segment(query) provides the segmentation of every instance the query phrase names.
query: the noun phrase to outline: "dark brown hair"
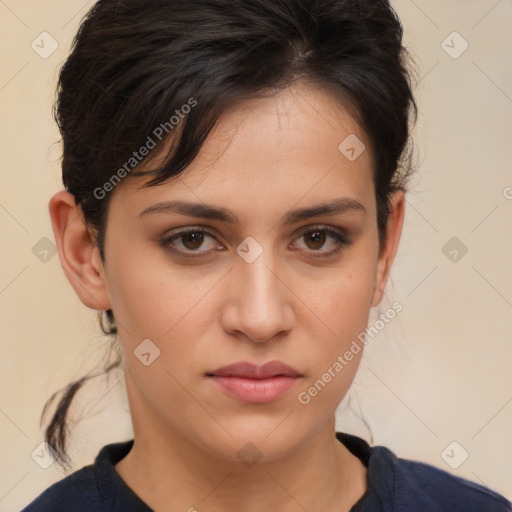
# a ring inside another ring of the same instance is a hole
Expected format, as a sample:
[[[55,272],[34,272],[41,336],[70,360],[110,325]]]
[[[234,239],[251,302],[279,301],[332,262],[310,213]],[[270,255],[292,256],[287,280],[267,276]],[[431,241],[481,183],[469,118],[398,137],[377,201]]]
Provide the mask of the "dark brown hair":
[[[411,170],[410,118],[416,119],[416,110],[406,58],[407,52],[402,43],[403,30],[397,15],[385,0],[99,0],[83,20],[73,43],[71,53],[61,69],[54,112],[63,140],[62,176],[64,184],[82,210],[85,221],[95,235],[101,257],[105,260],[104,244],[110,195],[104,192],[116,173],[126,179],[131,175],[149,174],[153,177],[145,186],[159,185],[183,172],[196,156],[209,133],[222,114],[239,100],[272,94],[302,79],[333,92],[352,113],[369,137],[374,161],[374,177],[380,242],[384,241],[391,192],[403,188]],[[66,451],[66,416],[74,395],[91,374],[66,387],[46,431],[46,440],[57,452],[59,462],[64,466],[69,460]],[[148,171],[119,172],[137,149],[146,144],[149,137],[164,150],[166,157],[161,165]],[[157,127],[170,125],[169,120],[192,99],[196,102],[179,121],[175,129],[165,130],[166,137],[158,141],[154,134]],[[116,336],[114,312],[108,309],[104,333]],[[122,363],[119,357],[103,369],[107,372]],[[42,417],[55,396],[47,402]]]

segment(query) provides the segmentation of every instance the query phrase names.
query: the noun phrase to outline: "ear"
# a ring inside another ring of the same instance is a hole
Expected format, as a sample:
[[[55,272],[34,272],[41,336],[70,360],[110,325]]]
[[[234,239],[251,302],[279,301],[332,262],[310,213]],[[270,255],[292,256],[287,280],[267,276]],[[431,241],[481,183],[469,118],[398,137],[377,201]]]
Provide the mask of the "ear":
[[[60,261],[67,278],[82,302],[91,309],[98,310],[104,310],[111,309],[110,301],[107,292],[104,268],[94,238],[84,222],[81,208],[75,204],[74,196],[67,191],[63,190],[54,195],[49,202],[49,210],[54,234],[58,249]]]
[[[386,238],[384,243],[380,250],[376,268],[375,285],[371,306],[374,307],[379,304],[382,298],[389,274],[398,246],[400,239],[404,220],[405,200],[405,195],[403,191],[397,191],[392,193],[390,200],[390,211],[386,228]]]

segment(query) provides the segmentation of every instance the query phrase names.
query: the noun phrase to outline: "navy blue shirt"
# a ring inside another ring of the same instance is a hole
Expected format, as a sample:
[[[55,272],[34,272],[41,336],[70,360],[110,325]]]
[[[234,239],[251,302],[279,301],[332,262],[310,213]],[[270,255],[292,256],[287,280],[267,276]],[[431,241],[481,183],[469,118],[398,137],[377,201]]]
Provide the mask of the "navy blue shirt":
[[[512,504],[500,495],[484,487],[423,463],[397,458],[390,450],[382,446],[370,447],[363,439],[343,433],[336,433],[336,438],[364,463],[368,470],[368,490],[352,508],[352,512],[512,512]],[[130,441],[110,444],[103,447],[92,465],[86,466],[64,478],[51,486],[25,508],[22,512],[146,512],[152,511],[125,483],[115,469],[114,465],[127,455],[134,443]]]

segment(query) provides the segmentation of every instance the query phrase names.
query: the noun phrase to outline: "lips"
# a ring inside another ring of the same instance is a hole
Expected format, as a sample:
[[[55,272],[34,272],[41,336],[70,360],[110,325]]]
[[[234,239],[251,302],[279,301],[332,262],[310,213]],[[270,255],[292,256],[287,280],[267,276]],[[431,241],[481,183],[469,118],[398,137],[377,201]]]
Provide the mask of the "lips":
[[[261,366],[257,366],[246,362],[235,363],[205,374],[216,388],[228,396],[242,402],[261,405],[273,402],[285,396],[296,386],[303,376],[295,369],[278,361],[272,361]]]
[[[285,364],[278,361],[271,361],[261,366],[257,366],[251,363],[243,362],[234,363],[221,368],[207,374],[207,376],[226,377],[234,377],[250,379],[267,379],[280,376],[296,378],[302,376],[297,370]]]

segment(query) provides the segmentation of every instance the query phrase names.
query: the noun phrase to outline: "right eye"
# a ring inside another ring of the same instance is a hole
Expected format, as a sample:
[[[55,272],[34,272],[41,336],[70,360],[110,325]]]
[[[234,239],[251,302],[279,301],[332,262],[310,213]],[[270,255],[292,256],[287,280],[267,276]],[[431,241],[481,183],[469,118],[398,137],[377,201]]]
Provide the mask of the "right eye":
[[[160,242],[161,245],[170,249],[171,251],[176,252],[186,257],[199,257],[218,249],[219,245],[212,242],[209,243],[210,249],[204,250],[199,250],[209,239],[216,240],[214,236],[203,228],[195,227],[192,227],[172,232],[163,238]]]

